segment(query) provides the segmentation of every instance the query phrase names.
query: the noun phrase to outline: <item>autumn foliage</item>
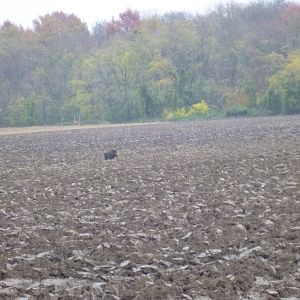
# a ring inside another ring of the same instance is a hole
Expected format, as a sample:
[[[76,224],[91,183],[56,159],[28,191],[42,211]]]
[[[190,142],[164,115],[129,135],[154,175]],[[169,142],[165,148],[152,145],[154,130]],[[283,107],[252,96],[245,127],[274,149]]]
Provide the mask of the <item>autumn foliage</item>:
[[[33,28],[26,29],[9,21],[0,24],[0,126],[13,126],[47,124],[65,124],[80,119],[82,123],[118,122],[166,118],[170,119],[202,117],[210,115],[217,111],[229,116],[244,115],[257,112],[271,114],[300,113],[300,81],[299,68],[300,46],[300,5],[291,1],[255,1],[247,5],[232,3],[217,6],[208,13],[195,15],[183,13],[172,13],[142,17],[137,11],[129,9],[110,21],[99,20],[90,31],[86,24],[75,15],[56,12],[39,17],[33,21]]]
[[[125,33],[132,29],[137,28],[141,23],[141,19],[139,13],[130,9],[128,9],[124,12],[119,14],[119,19],[115,20],[114,19],[107,23],[106,28],[107,33],[110,37],[110,35],[114,35],[118,33]]]

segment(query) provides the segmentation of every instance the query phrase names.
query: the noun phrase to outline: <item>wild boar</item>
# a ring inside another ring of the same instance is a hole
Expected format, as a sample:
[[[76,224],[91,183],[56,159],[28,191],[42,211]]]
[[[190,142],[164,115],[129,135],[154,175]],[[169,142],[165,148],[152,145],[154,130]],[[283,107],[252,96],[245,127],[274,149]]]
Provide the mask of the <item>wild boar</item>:
[[[104,156],[105,160],[113,160],[116,156],[117,158],[117,151],[115,150],[111,150],[109,151],[104,153]]]

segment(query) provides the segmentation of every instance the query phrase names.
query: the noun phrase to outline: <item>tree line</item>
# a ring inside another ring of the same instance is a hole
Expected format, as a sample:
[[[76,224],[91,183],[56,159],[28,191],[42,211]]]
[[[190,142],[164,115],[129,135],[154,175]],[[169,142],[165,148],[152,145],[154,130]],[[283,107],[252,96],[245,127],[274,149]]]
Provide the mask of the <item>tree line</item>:
[[[232,2],[225,5],[218,5],[212,10],[204,14],[171,13],[141,17],[139,12],[128,9],[116,19],[96,23],[90,31],[85,23],[73,14],[69,15],[62,12],[56,12],[42,16],[33,21],[33,28],[27,29],[6,20],[0,27],[0,126],[20,126],[50,124],[68,124],[79,120],[83,123],[118,122],[127,122],[162,118],[166,112],[191,107],[197,103],[206,103],[211,111],[220,112],[229,111],[244,112],[248,110],[271,114],[291,114],[300,112],[300,4],[282,0],[253,2],[247,5],[243,5]]]

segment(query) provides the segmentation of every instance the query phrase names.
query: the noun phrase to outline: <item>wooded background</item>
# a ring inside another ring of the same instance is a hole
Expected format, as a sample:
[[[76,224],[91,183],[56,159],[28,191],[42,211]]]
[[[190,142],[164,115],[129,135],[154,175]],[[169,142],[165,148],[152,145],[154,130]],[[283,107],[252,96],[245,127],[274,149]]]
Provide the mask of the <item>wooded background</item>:
[[[183,13],[173,13],[143,17],[138,12],[129,9],[119,15],[118,19],[107,21],[98,21],[90,32],[87,25],[76,16],[58,12],[42,16],[33,21],[33,29],[25,29],[7,20],[0,26],[0,126],[20,126],[50,124],[67,124],[80,119],[81,123],[124,122],[158,119],[163,118],[164,112],[189,107],[202,100],[208,105],[211,111],[244,111],[248,109],[265,113],[278,114],[300,113],[300,4],[278,0],[256,2],[246,5],[232,3],[218,6],[209,12],[200,15],[190,15]]]

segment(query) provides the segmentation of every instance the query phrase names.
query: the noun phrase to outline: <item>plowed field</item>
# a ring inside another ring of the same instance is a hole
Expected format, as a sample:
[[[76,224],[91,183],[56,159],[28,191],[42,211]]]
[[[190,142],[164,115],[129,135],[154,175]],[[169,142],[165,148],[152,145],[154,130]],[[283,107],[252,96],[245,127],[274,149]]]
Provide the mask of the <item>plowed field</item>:
[[[96,128],[7,135],[0,136],[0,299],[7,299],[184,299],[300,299],[300,116],[293,117],[234,119],[178,123],[161,123],[131,126]],[[103,152],[117,148],[118,159],[104,161]]]

